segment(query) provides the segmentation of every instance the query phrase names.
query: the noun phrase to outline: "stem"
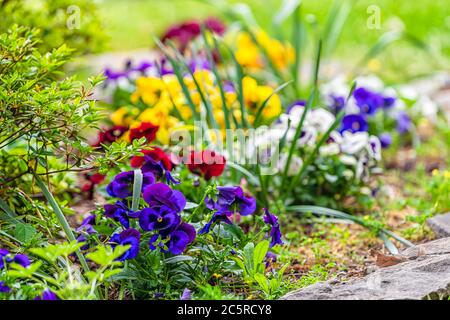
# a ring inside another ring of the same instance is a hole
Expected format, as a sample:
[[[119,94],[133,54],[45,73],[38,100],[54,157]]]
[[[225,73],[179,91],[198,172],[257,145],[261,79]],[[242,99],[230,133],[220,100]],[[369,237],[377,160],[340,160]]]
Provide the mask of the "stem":
[[[49,191],[47,187],[36,173],[33,173],[35,181],[39,187],[42,191],[47,200],[54,211],[56,216],[64,231],[68,240],[71,242],[76,240],[74,235],[61,209],[53,196]],[[90,270],[84,257],[78,248],[75,252],[85,272],[91,271]]]

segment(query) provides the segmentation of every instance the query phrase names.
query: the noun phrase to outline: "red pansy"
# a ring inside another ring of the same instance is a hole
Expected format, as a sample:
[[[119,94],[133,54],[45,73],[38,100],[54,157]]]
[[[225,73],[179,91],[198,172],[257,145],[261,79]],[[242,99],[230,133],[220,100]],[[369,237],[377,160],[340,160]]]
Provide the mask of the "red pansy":
[[[223,172],[226,164],[226,160],[222,155],[217,154],[213,151],[208,150],[200,151],[192,151],[190,155],[190,163],[188,163],[188,168],[191,172],[199,175],[203,177],[207,180],[209,180],[213,177],[220,176]]]

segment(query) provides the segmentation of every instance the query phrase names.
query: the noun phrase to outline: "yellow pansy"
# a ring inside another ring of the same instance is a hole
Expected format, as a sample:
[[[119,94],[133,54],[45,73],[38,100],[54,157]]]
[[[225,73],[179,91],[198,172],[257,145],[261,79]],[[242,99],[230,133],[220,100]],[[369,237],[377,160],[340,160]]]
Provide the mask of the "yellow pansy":
[[[165,89],[165,85],[160,78],[152,77],[141,77],[136,80],[136,90],[131,96],[131,102],[136,103],[140,98],[145,104],[150,105],[155,104],[160,98],[162,94]]]
[[[121,126],[129,126],[130,124],[135,118],[138,114],[139,113],[139,109],[135,107],[127,107],[123,106],[125,107],[121,107],[115,111],[110,115],[110,119],[114,125]]]
[[[236,43],[237,47],[235,55],[237,60],[242,66],[250,68],[260,68],[264,67],[263,58],[263,54],[267,54],[274,66],[278,69],[283,69],[295,59],[295,50],[288,44],[284,44],[277,40],[269,37],[269,35],[261,30],[256,33],[256,40],[258,44],[257,46],[251,37],[248,33],[242,33],[238,34]],[[259,46],[263,48],[265,52],[261,52]]]

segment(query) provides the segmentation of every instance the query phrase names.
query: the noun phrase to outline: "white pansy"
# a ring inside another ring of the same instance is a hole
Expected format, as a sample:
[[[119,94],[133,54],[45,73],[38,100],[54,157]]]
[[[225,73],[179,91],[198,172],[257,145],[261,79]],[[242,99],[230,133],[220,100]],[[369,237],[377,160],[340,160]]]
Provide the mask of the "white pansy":
[[[371,158],[376,159],[374,160],[380,161],[381,159],[381,143],[378,137],[374,136],[370,136],[368,146],[367,144],[367,149]]]
[[[313,110],[308,114],[307,119],[308,124],[316,128],[318,132],[323,133],[324,133],[331,127],[335,120],[335,116],[333,114],[326,110],[322,108],[318,108]]]
[[[421,96],[417,102],[413,105],[413,109],[414,109],[428,119],[434,123],[437,119],[438,107],[436,103],[427,96]]]
[[[318,134],[316,128],[311,126],[305,126],[302,128],[302,132],[300,135],[299,139],[297,140],[297,144],[299,147],[307,145],[311,146],[315,145]]]
[[[353,156],[348,155],[344,154],[339,157],[339,158],[342,163],[346,165],[353,166],[355,166],[357,163],[357,159]]]
[[[371,75],[367,76],[362,76],[355,79],[358,88],[361,87],[371,91],[380,92],[383,90],[384,86],[383,82],[381,79],[374,75]]]
[[[300,171],[302,166],[303,166],[303,160],[299,157],[295,155],[291,156],[291,160],[287,173],[288,176],[294,176]],[[278,163],[278,166],[279,172],[284,172],[285,168],[287,164],[288,155],[284,152],[280,157],[280,159]]]
[[[358,153],[366,147],[369,141],[369,136],[367,132],[360,132],[352,133],[346,130],[343,134],[343,140],[341,144],[341,151],[344,153],[351,155]]]
[[[341,76],[336,77],[329,82],[322,85],[321,88],[321,92],[324,97],[337,96],[347,96],[350,89],[350,88],[347,83],[346,79],[344,75],[339,75]]]
[[[319,152],[320,154],[324,156],[329,155],[335,155],[340,153],[340,145],[342,141],[342,137],[340,133],[336,131],[332,131],[330,134],[327,144],[324,145],[320,147]]]

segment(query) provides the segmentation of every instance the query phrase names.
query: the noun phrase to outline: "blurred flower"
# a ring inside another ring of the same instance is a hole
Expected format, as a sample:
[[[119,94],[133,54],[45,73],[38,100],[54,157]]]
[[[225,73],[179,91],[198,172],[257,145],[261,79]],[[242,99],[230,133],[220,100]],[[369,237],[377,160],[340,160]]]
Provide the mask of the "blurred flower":
[[[185,51],[189,43],[201,35],[201,30],[202,22],[197,21],[193,20],[194,21],[188,21],[178,24],[172,26],[162,35],[161,40],[163,42],[170,40],[174,41],[178,48],[181,52]],[[225,32],[225,26],[222,22],[215,18],[211,17],[206,19],[203,23],[204,27],[208,30],[216,34],[221,35]]]
[[[183,291],[182,295],[181,296],[180,300],[191,300],[191,290],[190,290],[187,288],[186,287]]]
[[[5,264],[6,256],[9,255],[9,251],[5,249],[0,249],[0,270],[4,268]]]
[[[43,293],[39,296],[35,297],[34,300],[59,300],[55,293],[54,293],[49,289],[47,289],[43,291]]]
[[[84,174],[84,178],[87,180],[86,184],[85,182],[81,188],[82,193],[83,192],[88,192],[88,196],[91,200],[93,198],[94,190],[95,186],[99,184],[104,181],[105,177],[105,175],[98,173],[86,173],[88,174]]]
[[[138,230],[132,228],[123,231],[118,234],[113,234],[109,242],[113,248],[118,245],[130,245],[130,248],[120,257],[116,260],[123,261],[132,259],[136,257],[139,251],[140,241],[140,234]]]
[[[351,114],[345,116],[342,121],[342,126],[341,124],[340,132],[342,133],[345,131],[349,131],[353,133],[358,132],[367,131],[368,129],[368,123],[363,115]]]
[[[397,131],[401,134],[405,134],[406,133],[410,130],[412,126],[412,122],[409,116],[406,112],[402,111],[397,114],[397,128],[396,126]]]
[[[367,146],[369,141],[369,136],[367,132],[357,132],[353,133],[349,131],[345,131],[344,133],[343,131],[343,139],[341,145],[341,151],[346,154],[351,155],[357,154]]]
[[[132,195],[132,191],[134,180],[134,171],[129,171],[127,172],[122,172],[115,176],[113,181],[106,187],[106,191],[110,196],[120,198],[126,198]],[[152,184],[156,181],[154,175],[150,172],[143,173],[142,190],[147,186]]]
[[[250,112],[256,113],[266,99],[270,97],[263,110],[261,115],[265,119],[270,119],[277,116],[281,113],[281,102],[280,97],[276,94],[274,94],[274,89],[268,86],[262,86],[258,85],[257,81],[249,76],[245,76],[242,81],[243,81],[243,93],[246,105]]]
[[[142,166],[145,162],[145,157],[146,156],[148,156],[149,157],[158,163],[160,163],[165,170],[172,170],[172,166],[173,166],[171,161],[167,154],[160,148],[152,145],[151,149],[146,149],[139,151],[146,155],[145,156],[139,156],[133,156],[130,161],[131,166],[137,168],[142,167]]]
[[[219,176],[223,173],[226,163],[226,159],[222,156],[218,154],[213,151],[207,150],[201,151],[192,151],[190,155],[190,160],[188,164],[188,169],[193,173],[202,176],[205,180],[209,180],[213,177]]]
[[[353,92],[353,96],[355,99],[357,106],[360,108],[361,114],[366,114],[371,115],[375,114],[378,109],[384,106],[385,101],[383,95],[372,92],[363,87],[359,87]]]
[[[184,196],[180,191],[176,190],[172,190],[170,187],[163,183],[155,183],[157,184],[150,185],[146,187],[143,193],[143,198],[149,205],[152,209],[157,210],[161,210],[166,208],[174,212],[178,213],[182,211],[186,205],[186,200]]]
[[[93,146],[95,147],[99,147],[103,144],[110,144],[118,139],[124,135],[124,134],[128,129],[128,127],[124,126],[115,126],[111,128],[103,131],[99,131],[97,141]]]
[[[392,143],[392,136],[388,133],[382,133],[379,137],[381,144],[382,148],[386,148],[390,146]]]
[[[268,251],[266,255],[265,260],[266,261],[265,266],[266,268],[270,268],[277,260],[277,255],[272,252]]]
[[[243,191],[241,187],[237,186],[227,186],[221,187],[217,187],[218,193],[216,201],[208,196],[205,200],[205,204],[207,208],[211,210],[215,210],[220,213],[226,213],[228,216],[236,212],[242,215],[249,215],[253,213],[256,209],[256,199],[250,196],[245,196]]]
[[[269,234],[271,238],[270,247],[272,247],[278,244],[282,245],[284,243],[281,239],[281,234],[280,227],[278,221],[278,217],[270,213],[267,208],[264,208],[265,213],[264,220],[265,223],[271,226],[271,229]]]
[[[243,32],[239,33],[237,37],[235,56],[237,60],[243,67],[260,69],[264,67],[264,58],[266,53],[271,63],[279,70],[283,69],[290,63],[294,61],[295,53],[292,47],[288,44],[284,44],[277,40],[269,37],[268,34],[261,30],[258,30],[255,35],[256,39],[252,39],[252,37],[249,33]],[[265,52],[261,52],[260,47],[262,47]]]
[[[153,123],[149,122],[143,122],[136,126],[137,125],[135,125],[130,128],[129,136],[130,142],[136,139],[140,138],[145,137],[148,143],[149,143],[155,140],[157,131],[158,131],[159,127],[158,125],[154,125]]]
[[[6,282],[0,281],[0,293],[8,293],[12,290],[4,283]]]

